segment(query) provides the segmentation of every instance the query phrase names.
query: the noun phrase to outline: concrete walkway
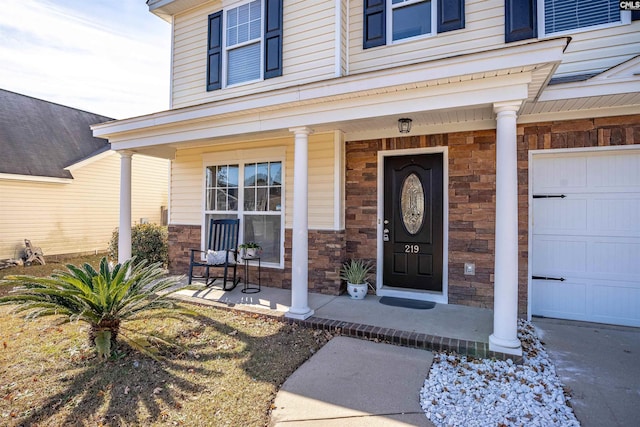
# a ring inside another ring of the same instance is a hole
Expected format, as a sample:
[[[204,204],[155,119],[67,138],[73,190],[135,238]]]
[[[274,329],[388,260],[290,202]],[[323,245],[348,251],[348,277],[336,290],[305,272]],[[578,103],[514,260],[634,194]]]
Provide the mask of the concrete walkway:
[[[432,352],[344,337],[335,337],[330,341],[288,378],[278,393],[274,403],[275,408],[272,412],[270,426],[276,427],[310,426],[370,427],[385,426],[433,426],[426,417],[419,403],[419,393],[433,361]]]
[[[533,322],[562,382],[569,388],[572,396],[570,402],[576,416],[583,427],[623,427],[640,425],[640,328],[634,328],[554,319],[534,318]]]

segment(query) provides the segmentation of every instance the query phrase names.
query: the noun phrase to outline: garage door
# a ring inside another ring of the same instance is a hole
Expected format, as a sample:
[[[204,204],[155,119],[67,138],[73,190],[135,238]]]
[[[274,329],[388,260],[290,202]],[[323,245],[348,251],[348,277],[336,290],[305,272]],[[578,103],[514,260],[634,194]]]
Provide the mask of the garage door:
[[[640,149],[533,155],[532,163],[532,201],[531,306],[533,315],[640,327]]]

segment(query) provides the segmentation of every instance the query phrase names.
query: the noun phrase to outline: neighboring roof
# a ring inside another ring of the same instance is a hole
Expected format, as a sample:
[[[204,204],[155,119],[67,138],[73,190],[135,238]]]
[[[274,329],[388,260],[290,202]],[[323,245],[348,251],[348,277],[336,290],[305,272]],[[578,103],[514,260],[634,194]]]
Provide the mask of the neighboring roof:
[[[107,140],[93,137],[90,125],[114,120],[111,118],[99,115],[0,89],[0,173],[61,178],[74,178],[65,167],[108,150],[110,146]]]

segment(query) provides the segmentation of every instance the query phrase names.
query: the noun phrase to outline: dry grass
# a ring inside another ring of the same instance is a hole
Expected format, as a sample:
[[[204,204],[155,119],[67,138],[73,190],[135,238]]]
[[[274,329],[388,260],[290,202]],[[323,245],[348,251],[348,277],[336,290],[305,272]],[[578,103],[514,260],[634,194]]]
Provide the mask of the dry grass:
[[[92,348],[88,346],[86,325],[80,324],[57,325],[51,318],[27,322],[9,313],[11,306],[0,308],[0,425],[77,426],[149,426],[172,425],[199,426],[265,426],[276,391],[288,376],[330,338],[323,333],[286,324],[261,316],[206,307],[192,307],[197,313],[196,318],[185,320],[173,319],[169,311],[159,318],[136,321],[125,326],[159,334],[174,341],[179,347],[157,345],[164,360],[158,363],[121,343],[112,359],[105,362],[98,361]],[[27,274],[36,275],[30,266]]]

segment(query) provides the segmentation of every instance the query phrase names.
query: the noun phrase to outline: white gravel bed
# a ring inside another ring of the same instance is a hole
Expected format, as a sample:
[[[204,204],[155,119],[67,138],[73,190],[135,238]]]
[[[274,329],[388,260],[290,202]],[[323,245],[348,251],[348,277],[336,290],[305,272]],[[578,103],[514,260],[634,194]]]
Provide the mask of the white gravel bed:
[[[486,359],[470,360],[467,357],[442,353],[436,355],[429,374],[420,393],[420,403],[427,417],[438,427],[451,426],[480,427],[491,426],[563,426],[580,426],[572,410],[568,405],[564,390],[553,365],[536,335],[532,324],[523,320],[519,321],[518,336],[523,346],[523,365],[516,365],[511,360],[499,361]]]

